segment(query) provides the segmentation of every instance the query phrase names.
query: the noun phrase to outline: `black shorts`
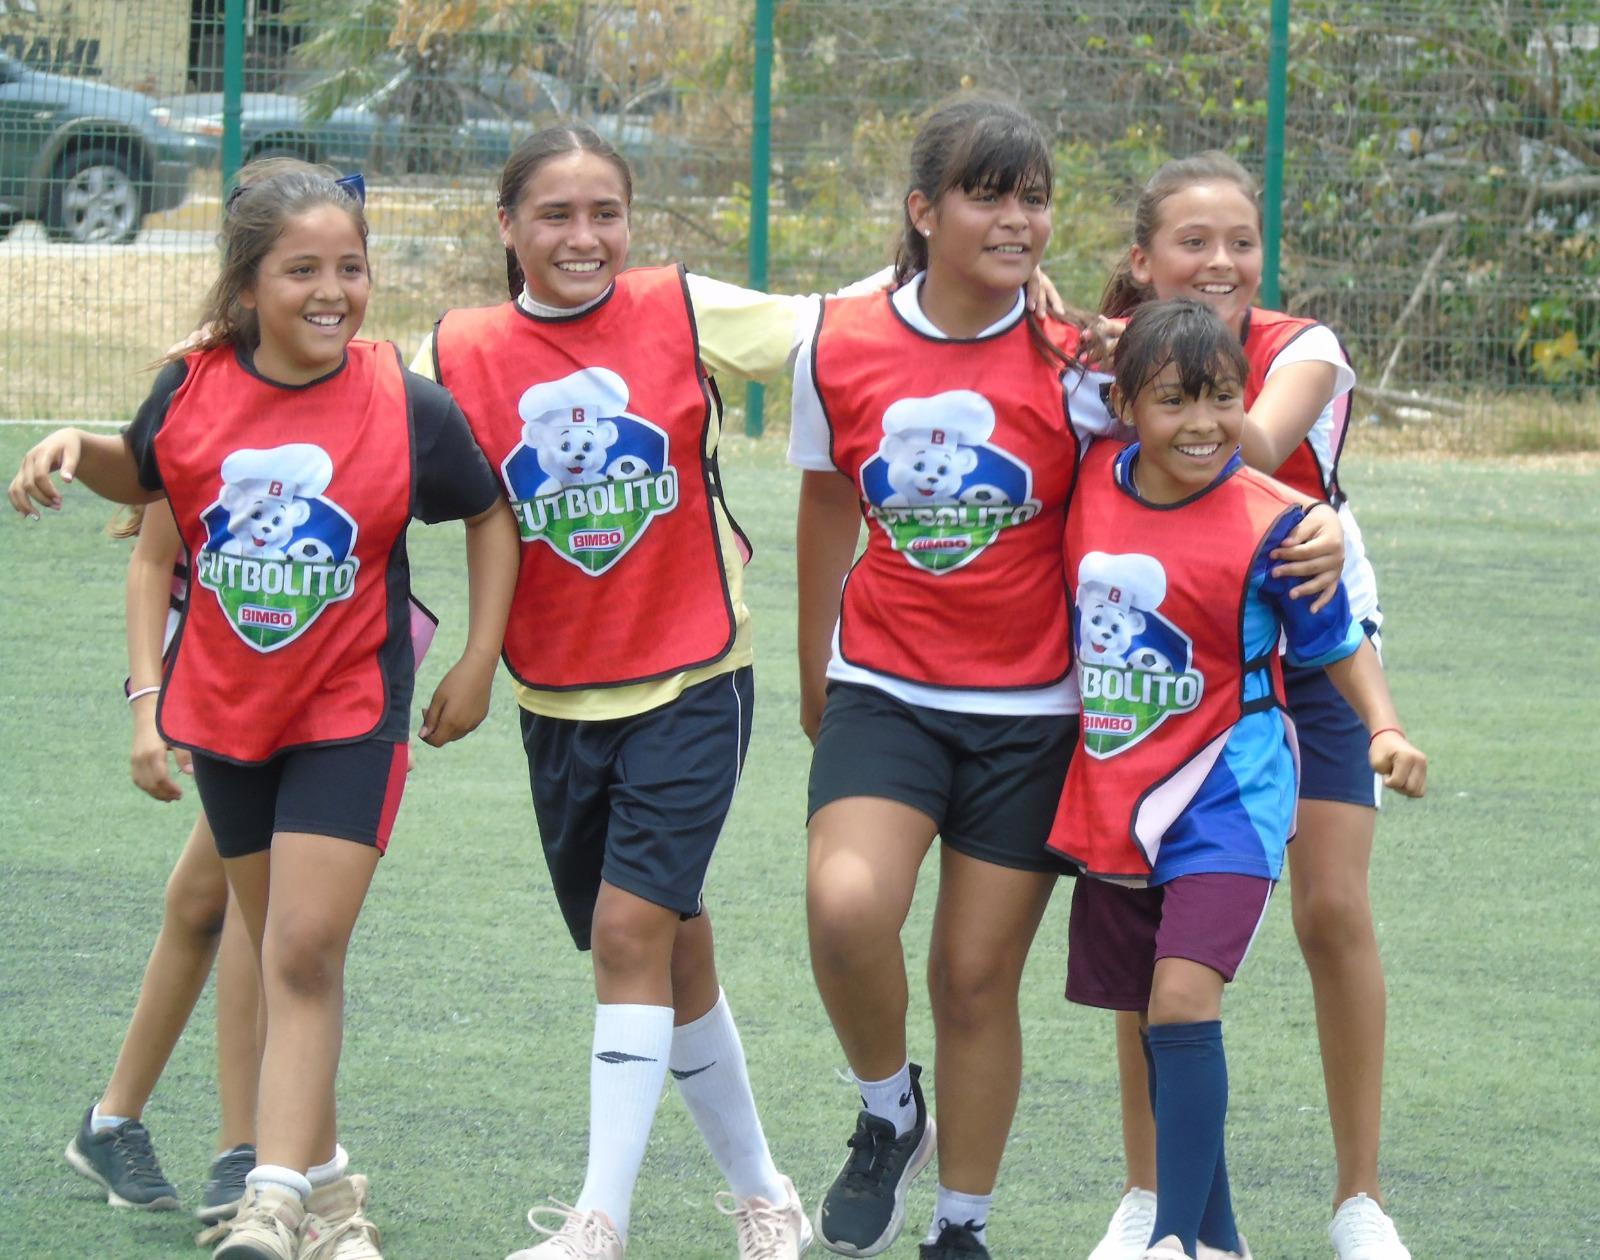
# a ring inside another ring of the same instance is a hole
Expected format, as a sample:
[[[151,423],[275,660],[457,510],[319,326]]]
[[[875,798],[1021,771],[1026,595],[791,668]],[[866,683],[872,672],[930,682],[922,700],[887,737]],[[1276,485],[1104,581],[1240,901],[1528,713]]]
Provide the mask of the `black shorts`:
[[[1382,785],[1368,762],[1369,736],[1364,724],[1321,667],[1301,668],[1284,664],[1284,678],[1287,707],[1295,723],[1299,749],[1301,774],[1299,798],[1330,801],[1375,808],[1381,803]],[[1363,629],[1376,648],[1382,647],[1376,625],[1363,621]]]
[[[408,766],[408,744],[370,739],[354,743],[288,751],[261,765],[240,765],[196,752],[193,761],[197,790],[223,859],[269,850],[274,833],[291,832],[324,835],[375,846],[385,852],[404,791]]]
[[[909,705],[873,686],[831,682],[810,771],[808,816],[835,800],[859,795],[894,800],[921,811],[937,824],[943,842],[964,854],[1005,868],[1073,874],[1077,870],[1045,849],[1078,733],[1077,715],[1012,716],[960,713]]]
[[[541,842],[560,910],[578,949],[587,950],[601,881],[690,918],[699,912],[708,865],[730,809],[749,744],[754,703],[753,670],[748,666],[690,687],[670,703],[640,714],[607,721],[576,721],[521,712],[521,726]]]

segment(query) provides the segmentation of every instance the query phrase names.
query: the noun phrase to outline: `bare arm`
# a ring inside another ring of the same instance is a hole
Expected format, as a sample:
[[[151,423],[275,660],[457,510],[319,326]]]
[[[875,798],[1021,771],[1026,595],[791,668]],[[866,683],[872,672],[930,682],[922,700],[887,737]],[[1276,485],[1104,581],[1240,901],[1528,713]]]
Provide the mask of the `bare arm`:
[[[1385,785],[1408,796],[1419,797],[1424,793],[1428,758],[1405,738],[1377,653],[1369,641],[1364,638],[1356,652],[1325,667],[1330,680],[1360,717],[1373,738],[1369,746],[1369,761],[1374,771],[1384,776]]]
[[[859,501],[854,484],[840,472],[806,470],[802,475],[797,522],[798,648],[802,730],[815,743],[825,701],[825,676],[839,611],[842,586],[855,556],[861,525]]]
[[[1245,462],[1262,471],[1274,474],[1305,438],[1333,396],[1338,379],[1337,369],[1333,363],[1321,360],[1306,360],[1279,367],[1266,381],[1248,412],[1241,442]]]
[[[146,511],[129,563],[125,601],[130,696],[161,685],[163,673],[162,657],[174,568],[182,543],[170,506],[164,501],[152,504]],[[159,693],[150,692],[130,701],[133,724],[130,764],[132,781],[145,793],[160,801],[178,800],[183,794],[170,771],[167,745],[155,725]]]
[[[140,484],[135,456],[122,436],[94,434],[75,428],[64,428],[49,435],[26,453],[7,494],[16,512],[37,519],[36,503],[59,511],[63,500],[50,475],[59,470],[64,482],[80,481],[99,496],[123,504],[145,504],[163,496],[161,491],[150,491]]]
[[[518,572],[519,544],[514,518],[503,498],[488,510],[465,521],[469,592],[469,620],[467,642],[461,657],[440,682],[424,714],[420,737],[437,748],[474,730],[487,714],[494,672],[502,646]]]

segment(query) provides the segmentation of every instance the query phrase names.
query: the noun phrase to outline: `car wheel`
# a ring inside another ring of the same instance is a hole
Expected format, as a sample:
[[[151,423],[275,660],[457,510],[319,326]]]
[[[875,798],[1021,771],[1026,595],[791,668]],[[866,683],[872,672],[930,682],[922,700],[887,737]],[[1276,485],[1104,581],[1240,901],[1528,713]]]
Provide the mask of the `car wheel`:
[[[51,182],[44,226],[50,238],[75,243],[127,243],[136,236],[142,217],[136,165],[131,155],[104,149],[79,149],[65,155],[58,163]]]

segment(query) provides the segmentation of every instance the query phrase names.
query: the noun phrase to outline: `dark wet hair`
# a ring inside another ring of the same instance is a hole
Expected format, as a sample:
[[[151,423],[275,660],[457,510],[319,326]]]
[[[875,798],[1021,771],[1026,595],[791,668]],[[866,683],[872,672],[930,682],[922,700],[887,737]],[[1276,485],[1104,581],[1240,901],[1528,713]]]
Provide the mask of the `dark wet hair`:
[[[547,160],[577,152],[591,153],[612,164],[623,184],[625,204],[631,206],[633,191],[631,170],[627,162],[610,143],[587,125],[574,122],[543,129],[524,140],[513,150],[502,171],[497,204],[509,216],[513,216],[530,180]],[[525,277],[512,249],[507,248],[507,280],[510,297],[514,300],[524,291]]]
[[[255,312],[242,306],[241,296],[255,284],[259,267],[291,219],[324,205],[333,205],[346,212],[358,230],[365,250],[369,230],[361,200],[352,189],[336,182],[341,176],[336,169],[291,158],[270,158],[249,163],[239,171],[235,189],[227,199],[219,240],[223,251],[222,266],[205,299],[199,323],[201,336],[173,348],[162,362],[179,359],[192,352],[234,343],[253,349],[259,344],[259,326]]]
[[[1187,157],[1170,160],[1158,168],[1145,184],[1135,203],[1133,222],[1133,241],[1140,249],[1149,250],[1160,221],[1160,207],[1166,199],[1192,186],[1214,183],[1231,183],[1243,193],[1255,209],[1258,227],[1261,223],[1260,193],[1254,178],[1237,160],[1220,150],[1209,150]],[[1100,303],[1100,313],[1111,318],[1124,318],[1141,304],[1155,296],[1150,286],[1140,284],[1131,273],[1131,249],[1122,258],[1107,284]]]
[[[1014,105],[996,97],[975,94],[958,97],[935,108],[923,122],[912,144],[907,201],[911,192],[920,192],[932,204],[956,188],[967,193],[983,189],[1002,195],[1040,183],[1047,201],[1053,196],[1053,165],[1048,146],[1035,120]],[[912,220],[909,207],[903,205],[903,226],[894,266],[894,284],[902,284],[929,265],[928,243]],[[1075,368],[1081,365],[1049,341],[1031,310],[1026,316],[1034,344],[1046,360]],[[1078,312],[1069,310],[1069,320],[1082,326],[1087,320]]]
[[[1208,387],[1214,389],[1222,381],[1232,381],[1241,391],[1248,376],[1248,362],[1236,335],[1209,306],[1189,298],[1149,302],[1135,310],[1117,345],[1115,360],[1115,383],[1124,407],[1129,407],[1148,384],[1171,363],[1178,368],[1180,388],[1186,397],[1198,399]]]

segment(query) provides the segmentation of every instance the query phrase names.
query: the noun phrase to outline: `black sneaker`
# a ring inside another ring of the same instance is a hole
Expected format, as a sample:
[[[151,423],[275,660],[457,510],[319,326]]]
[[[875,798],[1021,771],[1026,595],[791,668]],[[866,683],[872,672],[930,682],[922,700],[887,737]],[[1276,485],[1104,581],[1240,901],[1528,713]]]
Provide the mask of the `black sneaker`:
[[[214,1157],[203,1191],[202,1205],[196,1209],[196,1215],[203,1223],[212,1224],[233,1218],[245,1193],[245,1177],[256,1165],[256,1152],[253,1144],[243,1143]]]
[[[856,1129],[848,1144],[852,1152],[818,1207],[815,1220],[817,1238],[825,1248],[843,1255],[862,1257],[876,1255],[892,1245],[904,1225],[906,1195],[911,1184],[931,1160],[935,1147],[935,1127],[927,1112],[919,1082],[921,1067],[913,1063],[910,1067],[911,1087],[916,1109],[916,1122],[904,1136],[896,1137],[893,1124],[864,1110],[858,1114]]]
[[[164,1175],[153,1151],[148,1130],[137,1120],[129,1120],[114,1128],[95,1134],[91,1128],[92,1107],[65,1152],[66,1161],[79,1174],[97,1183],[107,1191],[107,1201],[111,1206],[147,1210],[171,1210],[179,1207],[177,1191]]]
[[[954,1223],[942,1218],[939,1222],[940,1231],[936,1241],[932,1243],[923,1242],[920,1246],[920,1260],[958,1260],[962,1257],[989,1260],[990,1253],[975,1235],[980,1223],[970,1220],[964,1223]]]

